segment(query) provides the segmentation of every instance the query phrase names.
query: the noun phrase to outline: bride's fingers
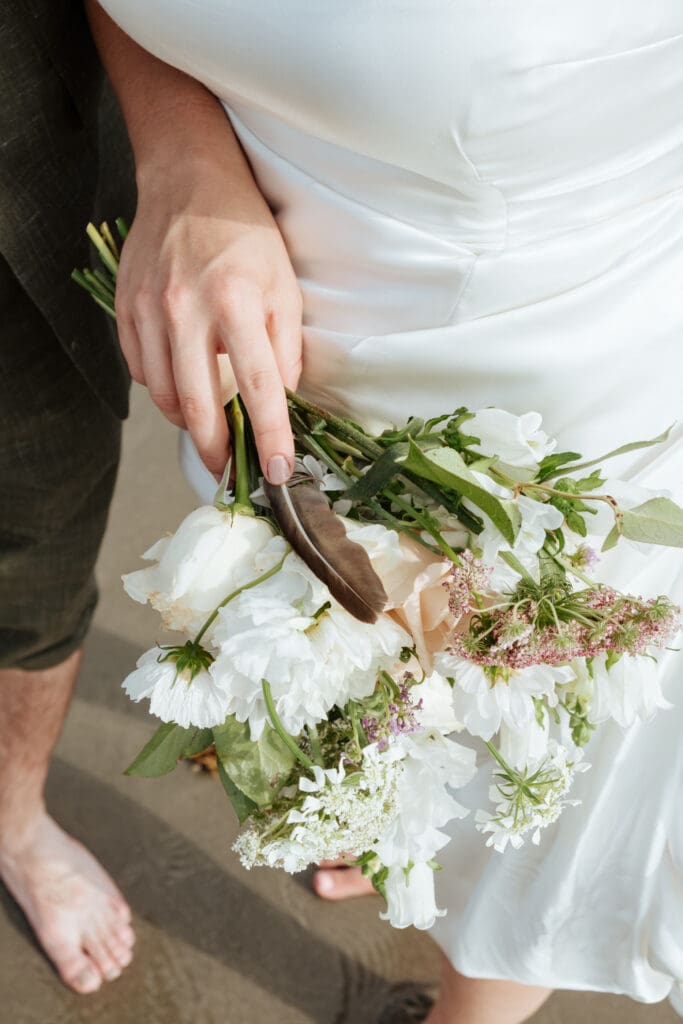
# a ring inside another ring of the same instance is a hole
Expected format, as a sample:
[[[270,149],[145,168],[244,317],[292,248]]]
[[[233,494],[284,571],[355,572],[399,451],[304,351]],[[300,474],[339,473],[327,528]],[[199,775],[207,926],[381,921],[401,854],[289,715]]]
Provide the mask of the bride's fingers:
[[[363,875],[359,867],[338,869],[324,869],[316,871],[313,878],[313,887],[317,894],[322,898],[334,901],[375,893],[374,887],[368,878]]]
[[[291,390],[296,389],[302,369],[302,335],[301,306],[292,299],[288,307],[285,303],[268,317],[267,327],[280,376],[285,386]]]
[[[172,368],[181,412],[201,459],[216,478],[221,479],[229,454],[229,439],[226,418],[221,398],[215,345],[211,343],[205,328],[190,320],[185,322],[186,331],[179,324],[177,335],[171,337]],[[198,333],[206,333],[203,340]]]
[[[155,305],[151,305],[144,315],[136,319],[137,334],[140,340],[141,358],[145,381],[152,401],[169,421],[179,428],[186,428],[185,420],[182,414],[173,373],[169,341],[164,320]]]
[[[271,483],[282,484],[290,477],[294,464],[294,446],[284,388],[262,315],[255,304],[243,306],[238,312],[229,311],[221,326],[221,336],[224,348],[229,354],[241,397],[249,414],[263,473]]]

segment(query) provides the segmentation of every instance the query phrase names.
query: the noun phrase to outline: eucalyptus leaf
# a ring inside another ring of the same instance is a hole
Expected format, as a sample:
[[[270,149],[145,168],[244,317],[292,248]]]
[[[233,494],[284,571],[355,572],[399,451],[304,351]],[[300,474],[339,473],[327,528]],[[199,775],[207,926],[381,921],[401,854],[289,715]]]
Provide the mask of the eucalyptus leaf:
[[[478,482],[458,452],[451,448],[444,447],[433,449],[428,452],[422,451],[411,439],[408,453],[402,460],[404,467],[416,475],[453,490],[470,501],[487,514],[494,524],[509,543],[513,544],[519,527],[512,519],[501,500],[484,489]]]
[[[607,460],[631,452],[649,448],[665,442],[668,438],[673,427],[673,424],[661,434],[652,439],[628,443],[597,458],[572,466],[572,472],[586,469],[598,465]]]
[[[234,783],[226,771],[220,759],[217,761],[219,777],[225,791],[231,802],[241,824],[243,824],[252,813],[256,810],[258,805],[243,793]]]
[[[186,729],[172,722],[162,724],[126,770],[126,775],[150,778],[164,776],[175,768],[179,760],[190,752],[200,752],[193,749],[198,734],[206,731],[193,726]],[[202,736],[202,745],[199,749],[204,749],[211,741],[210,736],[207,744]]]
[[[219,760],[235,786],[258,806],[267,806],[271,804],[291,773],[295,760],[293,755],[273,729],[266,725],[258,741],[251,741],[249,723],[239,723],[232,715],[220,726],[214,727],[213,735]]]
[[[683,509],[670,499],[665,497],[656,497],[635,508],[622,511],[622,528],[623,536],[631,540],[650,544],[674,547],[683,547]]]

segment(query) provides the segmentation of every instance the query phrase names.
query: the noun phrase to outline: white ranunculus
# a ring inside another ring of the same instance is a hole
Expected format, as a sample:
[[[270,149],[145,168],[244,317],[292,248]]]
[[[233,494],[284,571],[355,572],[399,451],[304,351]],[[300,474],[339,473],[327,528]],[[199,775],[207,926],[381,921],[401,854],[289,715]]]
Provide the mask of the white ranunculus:
[[[534,698],[545,698],[550,706],[557,704],[556,684],[570,682],[574,677],[574,671],[568,666],[535,665],[528,668],[502,670],[499,680],[492,679],[483,666],[444,652],[436,657],[437,668],[442,674],[455,680],[453,688],[453,701],[455,712],[470,733],[488,741],[497,732],[503,722],[513,731],[525,733],[535,720]]]
[[[199,630],[209,615],[228,594],[257,576],[254,566],[255,557],[273,537],[273,529],[266,520],[249,515],[222,511],[212,506],[201,506],[186,517],[172,536],[160,540],[141,557],[156,564],[122,576],[125,591],[140,604],[148,602],[160,613],[165,628],[193,635]]]
[[[176,663],[172,660],[158,661],[168,653],[157,647],[147,651],[138,660],[136,669],[127,676],[121,686],[135,703],[145,698],[150,698],[150,712],[165,722],[173,722],[185,728],[192,726],[207,728],[223,723],[226,716],[224,696],[216,686],[208,671],[202,669],[192,679],[190,671],[178,672]]]
[[[473,419],[467,421],[465,428],[467,433],[479,438],[480,444],[475,448],[484,456],[498,456],[503,465],[524,469],[536,469],[540,461],[555,449],[557,442],[541,430],[542,416],[536,412],[528,412],[519,417],[501,409],[490,408],[477,411]]]
[[[290,552],[281,570],[267,581],[241,594],[220,611],[213,635],[218,654],[210,670],[218,686],[225,692],[229,710],[241,721],[249,721],[253,739],[259,738],[267,715],[261,680],[268,680],[278,714],[287,730],[296,736],[305,725],[321,722],[335,704],[342,706],[351,698],[361,699],[372,694],[379,668],[393,669],[402,648],[412,646],[410,636],[387,615],[380,615],[372,626],[358,621],[332,598],[327,588],[314,576],[298,556]]]
[[[389,920],[394,928],[403,928],[413,926],[421,930],[426,930],[432,927],[437,917],[445,916],[446,911],[437,908],[435,896],[434,873],[432,867],[425,863],[415,863],[409,871],[397,866],[390,867],[385,884],[385,890],[387,901],[387,911],[379,916],[384,920]]]

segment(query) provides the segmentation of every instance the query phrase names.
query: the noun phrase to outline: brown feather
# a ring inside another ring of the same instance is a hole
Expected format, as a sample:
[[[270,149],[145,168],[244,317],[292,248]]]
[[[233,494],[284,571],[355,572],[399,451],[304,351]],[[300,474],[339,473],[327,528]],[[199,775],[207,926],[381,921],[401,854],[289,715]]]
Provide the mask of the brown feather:
[[[284,535],[294,550],[322,582],[326,584],[332,595],[349,613],[362,622],[373,623],[386,604],[388,597],[365,549],[348,538],[342,522],[331,508],[326,497],[315,484],[307,482],[290,485],[273,485],[264,480],[264,491],[270,502],[273,513]]]

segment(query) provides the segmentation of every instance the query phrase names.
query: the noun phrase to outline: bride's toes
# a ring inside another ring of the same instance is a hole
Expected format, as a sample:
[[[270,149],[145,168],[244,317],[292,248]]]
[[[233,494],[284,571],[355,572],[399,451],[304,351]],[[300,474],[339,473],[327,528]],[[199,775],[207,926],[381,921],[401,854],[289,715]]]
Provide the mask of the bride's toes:
[[[313,880],[313,885],[316,892],[320,897],[330,900],[340,900],[374,893],[375,891],[369,879],[365,877],[359,867],[347,868],[323,869],[316,871]]]

